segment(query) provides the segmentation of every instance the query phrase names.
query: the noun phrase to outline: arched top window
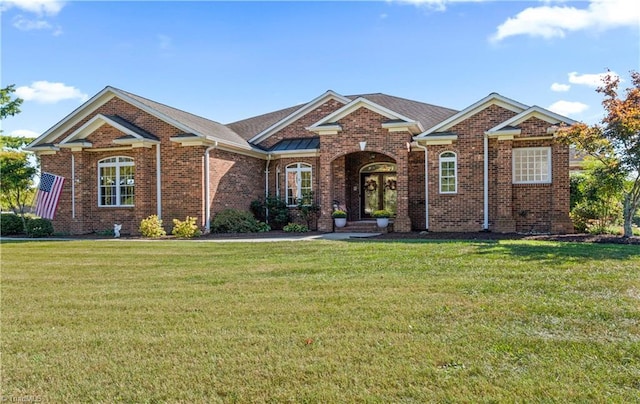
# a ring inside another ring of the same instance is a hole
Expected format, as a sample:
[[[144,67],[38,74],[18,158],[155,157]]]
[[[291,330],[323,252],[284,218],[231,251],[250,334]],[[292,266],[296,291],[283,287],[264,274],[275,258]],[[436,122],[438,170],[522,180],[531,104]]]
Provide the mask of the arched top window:
[[[440,154],[439,163],[439,189],[441,194],[452,194],[457,193],[457,157],[456,153],[449,151],[445,151]]]
[[[135,172],[135,164],[133,158],[124,156],[118,156],[103,159],[98,162],[98,205],[102,207],[129,207],[134,206]]]
[[[127,164],[133,165],[134,163],[134,159],[130,157],[122,156],[118,156],[116,157],[106,158],[99,161],[98,164],[100,165],[121,164]]]
[[[397,167],[395,163],[374,163],[364,166],[361,170],[362,173],[385,172],[395,172],[397,171]]]
[[[285,178],[286,184],[286,202],[288,206],[296,206],[300,200],[304,204],[312,204],[312,166],[306,163],[298,162],[286,166],[286,174]]]

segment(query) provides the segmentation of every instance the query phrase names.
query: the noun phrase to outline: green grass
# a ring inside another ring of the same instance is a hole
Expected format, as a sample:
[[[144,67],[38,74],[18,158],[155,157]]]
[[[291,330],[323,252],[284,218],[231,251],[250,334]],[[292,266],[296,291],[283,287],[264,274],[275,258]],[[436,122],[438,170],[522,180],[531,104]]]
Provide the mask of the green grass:
[[[474,402],[552,401],[639,402],[640,392],[640,250],[634,245],[603,245],[518,241],[482,242],[360,242],[322,241],[262,243],[217,243],[186,241],[134,242],[124,241],[31,241],[2,243],[1,306],[2,397],[33,397],[50,402]]]

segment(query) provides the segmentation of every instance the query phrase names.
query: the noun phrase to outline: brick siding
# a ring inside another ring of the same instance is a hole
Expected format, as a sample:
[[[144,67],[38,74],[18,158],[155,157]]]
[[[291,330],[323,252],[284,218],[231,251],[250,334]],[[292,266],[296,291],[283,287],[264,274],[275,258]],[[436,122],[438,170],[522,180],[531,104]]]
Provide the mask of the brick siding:
[[[407,132],[390,132],[381,125],[389,119],[366,108],[360,108],[340,120],[342,131],[334,135],[321,135],[319,157],[281,157],[268,163],[268,194],[286,196],[285,170],[287,165],[300,162],[311,164],[314,195],[321,208],[318,230],[333,231],[332,202],[337,199],[349,209],[349,220],[360,220],[360,170],[369,163],[391,162],[397,165],[397,214],[393,231],[425,230],[425,152],[420,148],[406,149],[413,136]],[[157,212],[156,167],[156,147],[126,148],[112,142],[123,133],[105,123],[87,138],[94,146],[80,151],[60,150],[56,155],[42,155],[42,169],[66,177],[54,226],[56,232],[78,234],[112,229],[114,223],[123,223],[122,234],[137,234],[140,220]],[[512,140],[489,139],[489,230],[501,232],[571,232],[569,217],[569,148],[549,139],[521,140],[530,137],[545,137],[550,124],[537,118],[532,118],[519,125],[523,133]],[[493,105],[450,128],[459,138],[450,145],[428,146],[429,231],[479,231],[483,229],[484,207],[484,146],[484,132],[514,116],[512,111]],[[117,98],[113,98],[71,127],[54,142],[59,142],[98,113],[118,115],[161,139],[161,169],[162,215],[167,232],[171,230],[171,219],[195,216],[202,227],[206,227],[205,162],[206,146],[183,146],[169,139],[182,133],[179,129]],[[250,202],[265,197],[266,158],[252,157],[216,148],[209,151],[211,193],[209,202],[212,216],[226,208],[249,210]],[[116,156],[133,157],[135,165],[135,207],[98,207],[98,160]],[[552,184],[512,184],[512,148],[552,146]],[[332,99],[263,141],[260,146],[267,148],[283,139],[318,136],[305,129],[343,105]],[[439,155],[448,151],[457,153],[457,194],[439,193]],[[72,185],[75,191],[75,216],[72,215]],[[75,166],[75,177],[72,181],[72,153]],[[360,141],[367,141],[365,151],[360,150]]]

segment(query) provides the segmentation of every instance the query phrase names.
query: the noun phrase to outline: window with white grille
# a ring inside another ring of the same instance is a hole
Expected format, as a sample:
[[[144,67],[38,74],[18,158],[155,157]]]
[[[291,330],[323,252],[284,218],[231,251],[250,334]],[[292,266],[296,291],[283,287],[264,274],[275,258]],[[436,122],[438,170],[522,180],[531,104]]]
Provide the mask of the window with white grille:
[[[513,166],[513,184],[520,184],[551,183],[551,147],[533,147],[531,148],[515,148],[512,150]]]

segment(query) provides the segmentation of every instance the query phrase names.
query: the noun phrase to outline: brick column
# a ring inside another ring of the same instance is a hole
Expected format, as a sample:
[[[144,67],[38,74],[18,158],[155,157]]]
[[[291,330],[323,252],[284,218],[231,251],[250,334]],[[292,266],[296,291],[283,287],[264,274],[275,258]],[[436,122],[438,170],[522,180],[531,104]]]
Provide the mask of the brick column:
[[[73,212],[71,212],[70,233],[73,234],[81,234],[85,233],[84,229],[83,216],[84,212],[83,211],[84,203],[83,192],[84,184],[87,179],[83,177],[84,167],[83,160],[84,152],[71,152],[73,155],[73,167],[70,168],[71,175],[68,180],[70,186],[71,198],[74,198],[73,194],[75,193],[75,206],[73,199],[71,202],[70,209],[75,208],[75,217],[73,217]],[[75,185],[74,180],[73,175],[75,175]]]
[[[396,232],[410,232],[412,227],[409,215],[409,175],[408,152],[405,150],[401,150],[398,154],[396,161],[397,175],[397,207],[396,218],[394,219],[393,230]]]
[[[498,148],[497,165],[497,216],[495,222],[495,231],[503,233],[511,233],[516,231],[516,222],[513,216],[513,195],[512,172],[512,150],[513,140],[499,140],[497,144]]]
[[[332,201],[333,182],[332,169],[333,171],[332,163],[329,159],[329,154],[321,146],[321,155],[317,174],[319,177],[320,190],[319,194],[320,214],[318,220],[318,231],[325,232],[333,232],[333,219],[331,215],[333,210]]]
[[[552,148],[552,174],[551,227],[550,231],[555,234],[570,233],[574,231],[573,225],[569,216],[570,204],[570,188],[569,165],[569,147],[554,141]]]

